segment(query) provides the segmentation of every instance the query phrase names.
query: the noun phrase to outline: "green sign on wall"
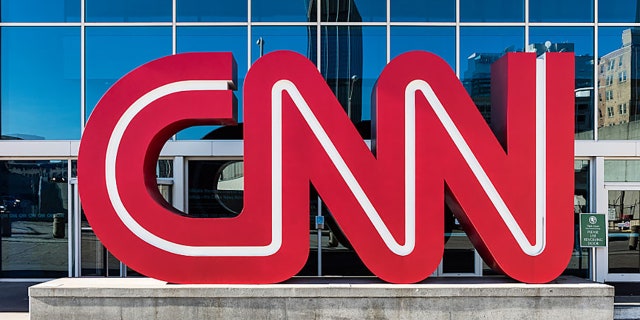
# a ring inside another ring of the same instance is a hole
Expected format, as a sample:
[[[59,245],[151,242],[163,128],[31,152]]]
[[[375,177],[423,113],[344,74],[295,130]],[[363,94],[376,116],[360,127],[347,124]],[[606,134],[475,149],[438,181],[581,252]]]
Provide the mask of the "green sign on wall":
[[[580,216],[580,247],[606,247],[607,243],[607,233],[606,218],[605,214],[593,213],[582,213]]]

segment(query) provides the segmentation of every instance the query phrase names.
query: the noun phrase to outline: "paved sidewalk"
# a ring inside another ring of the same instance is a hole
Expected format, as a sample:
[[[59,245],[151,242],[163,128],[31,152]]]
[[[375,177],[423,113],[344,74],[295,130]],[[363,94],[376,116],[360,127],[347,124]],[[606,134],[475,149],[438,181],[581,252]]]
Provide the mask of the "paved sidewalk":
[[[0,312],[0,319],[3,320],[28,320],[29,318],[29,313],[27,312],[21,312],[17,313],[17,312],[12,313],[8,312]]]

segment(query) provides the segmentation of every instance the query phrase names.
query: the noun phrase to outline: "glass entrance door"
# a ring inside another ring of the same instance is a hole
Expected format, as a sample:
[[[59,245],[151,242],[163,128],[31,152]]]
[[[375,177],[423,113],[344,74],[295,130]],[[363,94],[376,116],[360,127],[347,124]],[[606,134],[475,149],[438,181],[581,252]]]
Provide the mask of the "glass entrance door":
[[[71,252],[69,264],[69,275],[74,277],[87,276],[110,276],[121,277],[137,275],[136,272],[128,268],[116,258],[104,247],[91,228],[83,211],[78,192],[77,177],[70,180],[71,188],[71,193],[69,197],[72,206],[71,213],[71,225],[70,230],[71,238],[69,242],[69,252]],[[173,181],[171,178],[157,178],[158,187],[161,194],[170,204],[172,201],[172,189]]]
[[[608,268],[609,278],[636,278],[640,279],[640,247],[638,244],[640,229],[640,189],[632,188],[637,190],[623,189],[608,189]]]
[[[481,259],[461,225],[445,204],[445,246],[442,260],[435,275],[438,276],[481,276],[483,272],[483,264]]]
[[[72,211],[71,238],[69,243],[71,255],[70,262],[70,275],[75,277],[84,276],[121,276],[120,264],[118,260],[110,254],[95,235],[84,214],[79,197],[77,179],[71,179],[72,193],[71,191]]]
[[[442,262],[438,268],[437,276],[481,276],[483,263],[481,258],[473,246],[465,232],[460,229],[455,229],[447,235],[448,239],[445,245]]]

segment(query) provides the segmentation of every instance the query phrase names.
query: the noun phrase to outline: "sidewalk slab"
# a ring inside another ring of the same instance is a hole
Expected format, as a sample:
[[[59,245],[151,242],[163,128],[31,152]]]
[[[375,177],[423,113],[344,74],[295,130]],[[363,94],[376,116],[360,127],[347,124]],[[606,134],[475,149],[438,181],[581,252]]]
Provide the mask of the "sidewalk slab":
[[[0,319],[5,320],[29,320],[29,313],[25,312],[0,312]]]

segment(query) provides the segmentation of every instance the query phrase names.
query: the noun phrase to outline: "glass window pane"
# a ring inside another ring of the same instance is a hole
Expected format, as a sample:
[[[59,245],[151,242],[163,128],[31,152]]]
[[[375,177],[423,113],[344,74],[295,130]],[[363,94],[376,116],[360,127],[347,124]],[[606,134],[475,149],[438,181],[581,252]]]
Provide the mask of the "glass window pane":
[[[473,274],[475,271],[475,250],[470,240],[459,222],[454,216],[452,211],[445,205],[445,245],[442,260],[442,274]]]
[[[80,262],[81,272],[80,276],[119,276],[119,266],[114,264],[114,262],[118,262],[105,248],[95,234],[90,226],[82,207],[80,206],[81,217],[80,224],[80,251],[81,257]],[[77,189],[75,187],[74,193]]]
[[[598,139],[605,140],[611,139],[618,140],[640,139],[640,110],[638,101],[639,97],[638,93],[639,87],[637,79],[639,67],[637,61],[640,56],[640,30],[633,28],[599,28],[599,50],[600,58],[598,66]]]
[[[168,159],[161,159],[157,161],[156,176],[159,178],[172,178],[173,176],[173,161]]]
[[[594,62],[593,51],[593,29],[589,27],[532,27],[530,30],[530,43],[526,51],[532,52],[536,52],[540,55],[545,52],[575,52],[575,139],[593,139],[594,113],[595,109],[593,105],[593,66]]]
[[[640,182],[640,160],[605,160],[604,180],[607,182]]]
[[[424,1],[402,0],[391,0],[391,21],[414,22],[422,22],[426,21],[431,22],[455,22],[455,1],[428,0]]]
[[[278,50],[289,50],[297,52],[307,57],[315,63],[316,59],[315,54],[310,54],[311,51],[309,46],[316,43],[317,30],[315,26],[311,27],[303,26],[279,26],[275,27],[269,26],[252,27],[252,61],[254,62],[263,54]]]
[[[522,51],[522,47],[524,43],[524,29],[519,27],[462,27],[460,30],[460,40],[461,74],[462,82],[476,105],[489,124],[491,117],[491,103],[490,70],[491,64],[501,57],[504,53],[514,51]]]
[[[173,197],[172,189],[172,185],[168,184],[159,184],[158,186],[158,190],[162,196],[162,197],[167,203],[172,204],[172,195]]]
[[[566,0],[562,1],[548,0],[530,0],[529,4],[530,6],[530,22],[589,22],[593,21],[593,0]]]
[[[71,165],[72,169],[71,176],[72,178],[76,178],[77,176],[77,160],[71,160]]]
[[[1,32],[1,80],[0,131],[3,139],[80,139],[80,27],[2,27]]]
[[[1,248],[2,258],[0,272],[0,277],[9,278],[49,278],[66,276],[68,272],[68,239],[67,230],[68,200],[67,161],[29,160],[19,161],[0,161],[0,227],[2,235]]]
[[[610,0],[604,1],[600,0],[598,8],[599,18],[599,22],[640,22],[640,16],[638,12],[640,8],[637,0]]]
[[[411,50],[422,50],[431,52],[436,54],[448,62],[451,68],[455,70],[455,27],[391,27],[391,57],[392,59],[398,55]]]
[[[562,273],[565,275],[571,275],[585,278],[589,278],[589,257],[590,249],[580,247],[579,236],[579,221],[581,213],[591,212],[590,205],[590,162],[587,160],[574,160],[574,179],[575,183],[574,196],[574,248],[572,256],[566,270]]]
[[[371,94],[376,81],[386,63],[386,27],[337,26],[323,26],[321,38],[321,73],[343,107],[354,123],[371,119]],[[312,48],[316,49],[313,43]]]
[[[86,0],[86,22],[168,22],[172,21],[172,0]]]
[[[636,190],[608,190],[608,272],[611,273],[640,273],[640,260],[638,252],[638,241],[640,230],[640,191]]]
[[[88,116],[107,89],[128,72],[141,65],[152,60],[171,54],[171,27],[86,27],[86,36],[86,115]]]
[[[234,160],[209,160],[195,161],[193,160],[188,162],[188,207],[187,211],[189,216],[198,218],[209,217],[236,217],[242,210],[243,206],[244,174],[242,161]]]
[[[86,218],[84,211],[82,211],[81,218],[81,232],[80,239],[81,243],[80,247],[81,253],[81,276],[103,276],[118,277],[120,274],[120,261],[115,258],[102,244],[93,231]]]
[[[4,0],[0,2],[0,20],[3,22],[80,22],[80,0]]]
[[[327,1],[322,1],[321,16],[321,21],[326,22],[368,22],[377,21],[381,22],[386,21],[386,0],[366,0],[351,1],[329,0]]]
[[[524,0],[460,0],[460,18],[462,22],[524,22]]]
[[[599,27],[598,34],[599,32],[598,45],[598,53],[600,57],[602,57],[616,50],[620,49],[623,45],[623,38],[622,40],[623,32],[630,27]]]
[[[238,101],[238,121],[242,122],[242,86],[247,70],[247,27],[177,27],[177,49],[178,53],[185,52],[200,52],[204,51],[215,52],[232,52],[237,63],[238,89],[235,94]],[[202,139],[215,129],[215,126],[197,126],[180,131],[177,135],[177,139]]]
[[[589,160],[574,160],[574,182],[575,186],[574,197],[574,212],[579,213],[585,213],[590,212],[591,208],[590,203],[590,164]],[[577,217],[576,220],[577,223]]]
[[[252,22],[272,22],[276,21],[281,22],[297,22],[316,21],[316,9],[315,1],[300,1],[278,0],[251,0],[251,7]]]
[[[177,21],[182,22],[206,22],[210,21],[215,22],[219,21],[240,22],[247,21],[247,1],[208,0],[176,0]]]

